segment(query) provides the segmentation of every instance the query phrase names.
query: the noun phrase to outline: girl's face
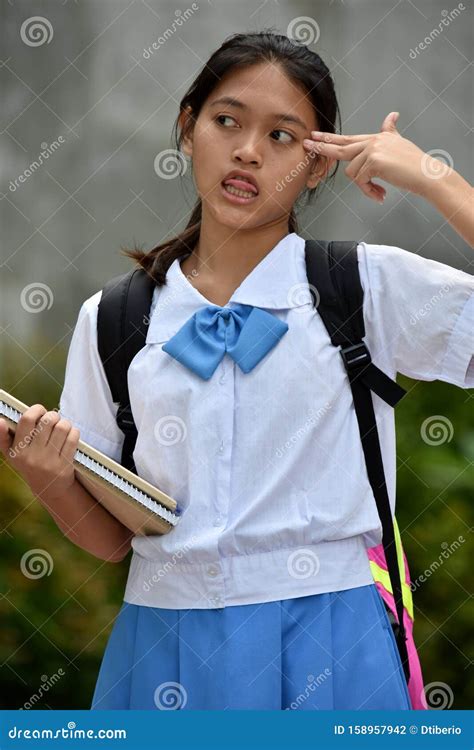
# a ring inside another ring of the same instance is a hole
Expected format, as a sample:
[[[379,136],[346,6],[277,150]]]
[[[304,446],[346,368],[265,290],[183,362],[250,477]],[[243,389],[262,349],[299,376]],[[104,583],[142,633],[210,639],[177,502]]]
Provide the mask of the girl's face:
[[[311,137],[310,131],[318,129],[318,123],[310,100],[301,89],[288,79],[277,64],[264,63],[230,71],[211,92],[201,110],[190,135],[182,142],[183,151],[192,158],[195,183],[202,202],[203,216],[208,213],[219,223],[232,228],[256,228],[286,220],[298,196],[305,187],[314,188],[330,166],[325,157],[311,158],[302,145],[303,138]],[[223,184],[230,172],[241,170],[254,178],[258,193],[249,200],[238,201],[228,194]]]

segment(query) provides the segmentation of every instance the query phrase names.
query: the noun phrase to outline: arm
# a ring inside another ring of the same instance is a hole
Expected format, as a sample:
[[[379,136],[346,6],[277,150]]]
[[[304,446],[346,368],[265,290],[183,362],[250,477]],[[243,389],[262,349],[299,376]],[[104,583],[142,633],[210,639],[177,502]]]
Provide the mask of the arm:
[[[122,560],[130,549],[133,533],[103,507],[76,479],[73,461],[81,433],[67,420],[61,418],[55,411],[47,412],[44,406],[37,404],[28,408],[21,417],[15,430],[10,430],[5,419],[0,419],[0,448],[7,463],[24,478],[34,495],[52,516],[58,526],[71,541],[100,559],[115,562]]]
[[[423,197],[437,209],[452,227],[470,246],[474,249],[474,190],[468,182],[451,167],[439,179],[432,179],[426,178],[424,184],[420,187],[419,194]]]
[[[119,562],[124,558],[131,548],[131,540],[134,534],[111,514],[75,479],[74,482],[64,495],[49,497],[47,490],[35,496],[50,514],[60,529],[68,539],[78,546],[100,559],[110,562]]]

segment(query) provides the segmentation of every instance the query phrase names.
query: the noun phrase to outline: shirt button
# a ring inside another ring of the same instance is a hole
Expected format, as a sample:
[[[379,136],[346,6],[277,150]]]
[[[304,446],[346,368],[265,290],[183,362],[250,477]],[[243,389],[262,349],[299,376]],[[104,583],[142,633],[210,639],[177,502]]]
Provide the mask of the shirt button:
[[[208,565],[207,571],[208,575],[214,577],[218,574],[218,571],[216,567],[212,565],[210,565],[209,567]]]
[[[212,597],[212,601],[217,605],[222,605],[222,599],[220,596],[216,595],[217,596]]]
[[[219,383],[222,384],[225,382],[225,374],[224,374],[222,375],[221,375],[219,379]]]
[[[224,443],[222,440],[218,449],[218,453],[222,453],[224,449]]]
[[[216,516],[213,523],[214,526],[219,526],[223,525],[223,518],[220,516]]]

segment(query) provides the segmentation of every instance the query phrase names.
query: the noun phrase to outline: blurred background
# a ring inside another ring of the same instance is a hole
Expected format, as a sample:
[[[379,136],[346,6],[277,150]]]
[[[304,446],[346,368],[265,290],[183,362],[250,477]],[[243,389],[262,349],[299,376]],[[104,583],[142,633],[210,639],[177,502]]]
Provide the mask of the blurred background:
[[[469,69],[474,37],[470,4],[451,5],[437,0],[327,0],[323,2],[209,2],[179,5],[155,0],[92,0],[45,2],[0,3],[0,132],[1,306],[0,386],[28,404],[41,402],[49,409],[58,407],[68,347],[80,306],[108,280],[132,267],[119,248],[136,242],[148,249],[182,229],[196,198],[190,173],[169,180],[156,170],[156,157],[172,145],[171,130],[182,96],[210,54],[233,32],[269,29],[297,37],[319,53],[335,77],[344,133],[377,132],[389,111],[400,111],[397,129],[424,150],[451,165],[472,184],[472,76]],[[123,596],[130,555],[120,564],[106,564],[69,543],[17,474],[0,457],[0,692],[1,708],[88,709],[105,645]],[[473,392],[439,382],[416,382],[400,376],[398,382],[410,391],[396,409],[398,469],[397,516],[413,579],[425,578],[415,590],[415,633],[426,684],[442,684],[443,701],[433,708],[472,708],[472,566],[468,543],[473,523],[474,449]],[[473,273],[474,253],[425,200],[387,185],[385,206],[369,201],[345,175],[341,164],[335,182],[298,215],[302,236],[329,239],[351,239],[394,245]],[[430,445],[420,438],[421,423],[440,414],[453,428]],[[35,569],[24,565],[37,554],[43,563]]]

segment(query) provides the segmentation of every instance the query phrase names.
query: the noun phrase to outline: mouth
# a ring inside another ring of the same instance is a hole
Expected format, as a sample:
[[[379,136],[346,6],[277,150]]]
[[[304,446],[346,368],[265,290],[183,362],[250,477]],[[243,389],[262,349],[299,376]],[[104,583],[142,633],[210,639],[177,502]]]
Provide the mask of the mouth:
[[[227,199],[234,203],[241,204],[245,204],[253,202],[259,196],[259,191],[253,177],[236,173],[232,173],[221,182],[221,188],[223,193]]]
[[[258,197],[258,195],[250,191],[245,191],[235,188],[234,185],[221,183],[221,187],[222,193],[229,201],[235,204],[246,204],[254,202]]]

